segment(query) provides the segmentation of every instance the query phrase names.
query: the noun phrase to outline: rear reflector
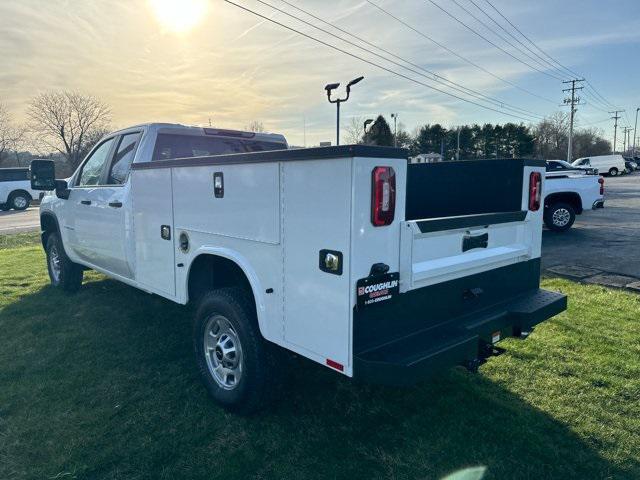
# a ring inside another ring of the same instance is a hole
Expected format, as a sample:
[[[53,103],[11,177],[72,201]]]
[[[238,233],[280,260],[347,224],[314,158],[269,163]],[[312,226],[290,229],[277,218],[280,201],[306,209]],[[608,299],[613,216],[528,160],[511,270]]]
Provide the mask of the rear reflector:
[[[601,177],[598,180],[599,185],[600,183],[600,194],[601,196],[604,195],[604,179],[605,178]]]
[[[333,368],[342,372],[344,371],[344,366],[341,364],[337,362],[330,359],[326,359],[326,363],[329,367]]]
[[[533,172],[530,174],[529,195],[529,211],[535,211],[539,210],[541,201],[541,176],[540,172]]]
[[[396,193],[396,182],[395,173],[392,167],[388,167],[376,166],[372,172],[372,201],[371,218],[372,224],[377,227],[389,225],[394,221]]]

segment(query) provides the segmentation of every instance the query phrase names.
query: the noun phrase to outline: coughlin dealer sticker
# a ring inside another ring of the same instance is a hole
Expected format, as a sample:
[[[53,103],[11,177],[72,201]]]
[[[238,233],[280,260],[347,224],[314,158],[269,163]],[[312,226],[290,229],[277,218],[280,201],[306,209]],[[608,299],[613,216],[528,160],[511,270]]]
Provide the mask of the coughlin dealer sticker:
[[[399,293],[399,275],[397,272],[361,279],[357,281],[357,303],[358,307],[370,306],[391,300]]]

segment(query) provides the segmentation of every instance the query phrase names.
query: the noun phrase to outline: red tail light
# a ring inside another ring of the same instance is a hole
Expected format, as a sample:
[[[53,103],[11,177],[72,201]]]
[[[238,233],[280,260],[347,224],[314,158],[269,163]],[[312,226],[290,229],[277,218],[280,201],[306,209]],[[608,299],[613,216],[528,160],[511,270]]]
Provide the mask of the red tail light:
[[[533,172],[530,174],[529,195],[529,211],[535,211],[539,210],[541,202],[541,190],[542,186],[541,181],[541,174],[538,172]]]
[[[603,196],[604,194],[604,179],[605,178],[601,177],[598,180],[599,185],[600,183],[600,195]]]
[[[396,193],[396,180],[393,168],[377,166],[372,170],[372,214],[371,221],[375,227],[389,225],[394,221]]]

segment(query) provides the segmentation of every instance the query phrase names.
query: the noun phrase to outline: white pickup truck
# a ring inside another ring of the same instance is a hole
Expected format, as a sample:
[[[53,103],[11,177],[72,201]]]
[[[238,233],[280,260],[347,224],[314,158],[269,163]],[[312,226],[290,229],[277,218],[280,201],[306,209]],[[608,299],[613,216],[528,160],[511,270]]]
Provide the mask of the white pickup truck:
[[[561,232],[570,229],[576,219],[576,215],[581,214],[585,211],[603,208],[605,203],[604,194],[604,180],[602,176],[575,171],[558,171],[554,172],[547,172],[543,190],[544,204],[544,222],[550,230]]]
[[[29,179],[29,168],[0,168],[0,210],[5,211],[12,209],[19,210],[24,210],[28,208],[33,198],[37,196],[37,192],[32,191]]]
[[[72,292],[80,287],[84,268],[93,269],[130,285],[181,304],[196,303],[193,342],[197,363],[208,392],[228,410],[253,412],[270,399],[283,374],[287,351],[302,355],[347,376],[381,383],[404,384],[426,378],[431,373],[456,364],[474,369],[495,350],[494,344],[507,336],[525,338],[534,325],[566,309],[566,296],[539,289],[544,162],[505,160],[497,174],[482,161],[408,165],[406,150],[364,146],[347,146],[289,150],[282,136],[150,123],[113,133],[100,142],[67,181],[54,181],[53,164],[41,161],[32,163],[33,188],[50,191],[41,202],[42,239],[52,284]]]

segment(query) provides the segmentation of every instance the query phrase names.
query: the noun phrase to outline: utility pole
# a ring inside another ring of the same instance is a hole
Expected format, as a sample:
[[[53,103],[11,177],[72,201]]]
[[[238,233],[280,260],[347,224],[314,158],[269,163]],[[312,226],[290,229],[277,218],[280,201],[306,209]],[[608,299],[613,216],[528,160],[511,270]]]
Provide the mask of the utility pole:
[[[639,106],[636,110],[635,125],[634,130],[633,149],[633,156],[635,156],[636,150],[637,127],[638,119],[638,112],[640,111],[640,107]]]
[[[614,134],[613,151],[614,155],[616,153],[617,133],[618,120],[620,119],[619,113],[621,113],[625,111],[623,110],[616,110],[608,113],[615,115],[614,116],[610,118],[615,120],[614,127]]]
[[[628,134],[631,132],[632,128],[627,126],[623,128],[623,155],[627,150],[627,146],[631,147],[630,146],[630,142],[628,138]]]
[[[457,147],[456,156],[456,160],[459,161],[460,147],[460,141],[461,127],[458,127],[457,138]]]
[[[396,113],[392,113],[391,115],[391,119],[392,117],[394,121],[394,147],[397,147],[397,122],[398,114]]]
[[[583,79],[575,79],[562,82],[566,84],[571,84],[571,88],[562,90],[566,93],[571,92],[571,96],[564,99],[564,104],[570,106],[570,124],[567,157],[567,162],[572,163],[572,148],[573,136],[574,118],[577,111],[576,106],[581,105],[580,98],[576,96],[576,91],[585,88],[581,86],[576,87],[576,83],[582,82],[586,81]]]

